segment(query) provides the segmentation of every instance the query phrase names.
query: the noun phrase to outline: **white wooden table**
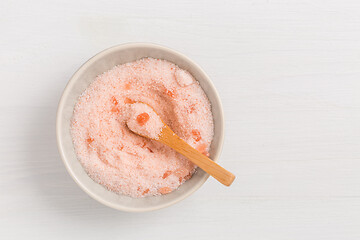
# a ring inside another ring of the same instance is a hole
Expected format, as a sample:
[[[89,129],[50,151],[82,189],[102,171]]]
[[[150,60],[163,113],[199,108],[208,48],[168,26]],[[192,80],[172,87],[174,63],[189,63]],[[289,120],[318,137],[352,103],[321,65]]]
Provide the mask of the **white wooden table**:
[[[298,240],[302,239],[327,240],[358,240],[360,236],[360,1],[312,0],[195,1],[185,0],[174,2],[164,0],[140,1],[67,1],[23,1],[1,0],[0,5],[0,75],[1,79],[0,110],[0,239],[195,239]],[[87,196],[73,181],[67,173],[57,151],[55,136],[55,119],[57,103],[68,80],[81,64],[98,52],[113,45],[136,41],[155,42],[179,50],[200,64],[212,78],[222,98],[226,116],[226,135],[221,164],[236,174],[237,178],[232,187],[226,188],[211,179],[194,195],[172,207],[154,212],[137,214],[124,213],[106,207]]]

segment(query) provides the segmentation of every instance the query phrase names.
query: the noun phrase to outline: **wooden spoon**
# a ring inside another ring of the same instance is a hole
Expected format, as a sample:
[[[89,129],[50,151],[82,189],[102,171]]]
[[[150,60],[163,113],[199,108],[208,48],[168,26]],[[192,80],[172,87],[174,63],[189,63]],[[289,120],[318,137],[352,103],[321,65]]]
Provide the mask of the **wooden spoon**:
[[[192,147],[178,136],[166,125],[152,108],[152,107],[146,104],[148,106],[154,111],[158,118],[158,119],[162,121],[164,125],[159,134],[157,138],[152,138],[148,136],[142,134],[138,131],[134,131],[126,122],[130,130],[139,135],[162,143],[170,147],[179,153],[183,155],[199,167],[219,181],[221,183],[227,186],[231,185],[235,178],[235,175],[225,169]]]

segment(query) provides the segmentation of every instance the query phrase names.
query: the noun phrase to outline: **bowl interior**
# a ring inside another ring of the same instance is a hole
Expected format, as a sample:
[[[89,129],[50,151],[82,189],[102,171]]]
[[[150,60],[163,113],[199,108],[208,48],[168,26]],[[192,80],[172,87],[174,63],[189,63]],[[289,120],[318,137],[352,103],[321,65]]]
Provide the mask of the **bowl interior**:
[[[74,149],[70,132],[70,123],[74,107],[78,98],[91,82],[100,74],[114,67],[114,66],[146,57],[150,57],[164,59],[174,63],[180,67],[189,71],[201,85],[208,97],[212,105],[212,111],[214,119],[215,132],[214,139],[211,145],[210,154],[211,159],[217,161],[221,151],[223,140],[223,113],[221,103],[217,93],[213,85],[208,77],[200,67],[183,55],[167,48],[151,44],[142,44],[126,44],[117,46],[103,51],[96,55],[83,65],[73,76],[66,87],[58,107],[56,131],[59,151],[69,173],[83,190],[95,199],[108,206],[121,210],[138,212],[145,211],[149,211],[165,207],[175,203],[185,198],[198,189],[209,176],[199,168],[192,178],[180,186],[178,190],[166,195],[136,199],[126,196],[113,193],[93,181],[86,173],[77,158]]]

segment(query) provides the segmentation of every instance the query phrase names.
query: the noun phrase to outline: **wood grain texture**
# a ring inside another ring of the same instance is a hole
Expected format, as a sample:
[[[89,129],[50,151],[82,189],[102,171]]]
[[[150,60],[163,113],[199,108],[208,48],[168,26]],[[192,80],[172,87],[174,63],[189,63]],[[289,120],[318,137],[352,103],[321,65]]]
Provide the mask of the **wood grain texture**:
[[[109,238],[132,239],[195,239],[298,240],[309,239],[320,240],[360,240],[360,69],[360,1],[356,0],[263,0],[195,1],[185,0],[171,3],[164,0],[142,1],[95,1],[73,0],[66,4],[62,1],[19,1],[1,0],[0,5],[0,71],[1,75],[0,114],[0,239],[90,239]],[[57,152],[55,136],[55,117],[58,100],[68,80],[80,65],[96,53],[110,46],[133,41],[155,42],[175,49],[187,55],[201,65],[213,81],[219,92],[225,111],[225,142],[220,164],[238,176],[231,188],[225,188],[211,178],[192,196],[174,206],[155,212],[136,214],[118,212],[101,205],[86,195],[68,175]]]
[[[166,125],[162,130],[158,141],[174,149],[174,150],[188,158],[189,160],[223,184],[229,187],[233,182],[235,178],[233,174],[222,167],[201,153],[196,150],[178,136]]]

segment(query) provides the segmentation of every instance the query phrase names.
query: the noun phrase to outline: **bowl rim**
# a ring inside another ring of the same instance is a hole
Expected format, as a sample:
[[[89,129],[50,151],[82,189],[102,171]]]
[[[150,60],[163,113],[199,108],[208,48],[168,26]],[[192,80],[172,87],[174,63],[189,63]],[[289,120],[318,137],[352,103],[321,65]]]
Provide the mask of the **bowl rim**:
[[[56,116],[56,137],[58,150],[62,160],[69,174],[79,187],[92,198],[108,207],[127,212],[145,212],[157,210],[173,205],[183,200],[191,195],[195,192],[206,182],[210,175],[205,172],[205,177],[201,179],[188,191],[169,202],[146,208],[136,208],[112,203],[94,193],[85,186],[78,178],[71,167],[65,155],[65,151],[62,144],[61,137],[61,125],[62,120],[61,118],[63,111],[66,98],[69,93],[71,88],[75,83],[80,75],[94,62],[108,54],[114,51],[122,50],[130,48],[143,47],[152,48],[167,52],[169,52],[182,58],[191,65],[192,65],[205,76],[205,80],[214,93],[214,97],[218,103],[219,109],[218,109],[221,121],[220,130],[218,152],[216,158],[212,159],[213,161],[218,162],[222,152],[224,140],[224,114],[221,100],[216,88],[210,78],[200,66],[188,57],[177,51],[167,47],[157,44],[145,42],[135,42],[133,43],[125,43],[113,46],[97,53],[80,66],[74,74],[70,78],[63,91],[59,101]]]

